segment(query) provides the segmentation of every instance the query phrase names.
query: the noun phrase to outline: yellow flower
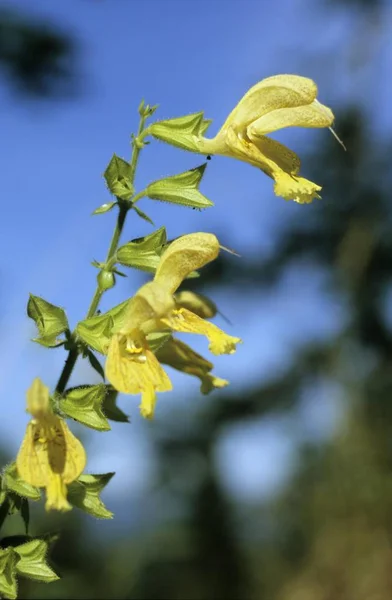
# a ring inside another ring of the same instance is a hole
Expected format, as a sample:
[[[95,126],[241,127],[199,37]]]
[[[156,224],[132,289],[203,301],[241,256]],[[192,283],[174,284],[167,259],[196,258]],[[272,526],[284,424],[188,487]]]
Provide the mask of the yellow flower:
[[[196,233],[183,236],[172,242],[162,256],[153,281],[142,286],[130,301],[126,317],[120,331],[114,333],[110,341],[105,369],[106,377],[118,391],[130,394],[141,394],[141,413],[144,417],[153,418],[157,393],[172,390],[171,382],[156,356],[149,348],[147,338],[148,334],[161,331],[179,331],[205,335],[210,340],[210,349],[214,354],[233,353],[240,339],[226,334],[217,327],[191,311],[175,303],[173,295],[186,277],[193,271],[200,268],[217,257],[219,250],[219,243],[215,235],[204,233]]]
[[[295,126],[316,128],[331,127],[334,117],[331,110],[317,101],[317,86],[311,79],[295,75],[276,75],[263,80],[249,90],[230,114],[215,138],[209,139],[199,136],[197,145],[200,152],[227,156],[239,159],[259,168],[275,181],[274,191],[278,196],[301,203],[308,203],[319,197],[318,193],[322,187],[299,176],[300,159],[293,151],[265,135],[283,128]]]
[[[17,456],[16,463],[20,477],[33,486],[46,488],[47,500],[45,506],[46,510],[54,509],[62,511],[70,510],[71,506],[67,500],[67,485],[79,477],[86,465],[86,456],[84,448],[78,439],[72,434],[64,420],[53,413],[50,406],[49,397],[49,388],[44,385],[40,379],[36,377],[27,393],[27,410],[34,417],[27,426],[26,433]]]

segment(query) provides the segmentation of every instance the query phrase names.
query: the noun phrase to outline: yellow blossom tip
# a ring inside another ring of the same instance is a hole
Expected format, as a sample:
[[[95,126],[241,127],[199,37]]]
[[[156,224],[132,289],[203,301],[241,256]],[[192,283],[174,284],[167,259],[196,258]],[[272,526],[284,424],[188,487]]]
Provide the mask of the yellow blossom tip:
[[[53,474],[46,489],[47,498],[45,506],[46,511],[53,510],[57,510],[63,512],[70,511],[72,507],[67,500],[67,490],[66,486],[64,482],[59,474]]]
[[[276,195],[282,197],[286,200],[293,200],[298,203],[302,204],[311,203],[314,198],[320,199],[321,197],[317,192],[322,189],[320,186],[306,179],[292,175],[287,174],[283,172],[278,172],[274,174],[275,180],[274,190]]]
[[[220,389],[225,387],[229,385],[229,381],[212,375],[208,372],[203,378],[201,383],[200,390],[202,394],[206,395],[215,389]]]

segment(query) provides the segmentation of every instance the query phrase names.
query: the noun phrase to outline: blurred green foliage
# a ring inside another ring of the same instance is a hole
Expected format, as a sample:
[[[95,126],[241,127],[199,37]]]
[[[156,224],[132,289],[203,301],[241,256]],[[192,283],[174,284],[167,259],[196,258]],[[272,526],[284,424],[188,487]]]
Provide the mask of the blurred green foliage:
[[[75,65],[74,61],[75,43],[68,35],[62,32],[57,28],[39,20],[35,22],[10,5],[7,9],[0,9],[0,68],[10,81],[22,92],[31,96],[42,97],[68,95],[74,91],[75,75]]]

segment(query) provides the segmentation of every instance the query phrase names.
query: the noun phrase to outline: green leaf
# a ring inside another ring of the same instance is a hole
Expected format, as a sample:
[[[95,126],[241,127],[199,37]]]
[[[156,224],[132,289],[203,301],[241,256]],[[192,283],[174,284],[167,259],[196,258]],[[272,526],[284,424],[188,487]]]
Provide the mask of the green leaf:
[[[105,376],[103,368],[101,364],[92,351],[88,349],[87,352],[87,356],[91,366],[102,378],[104,380],[105,380]]]
[[[205,132],[211,122],[203,119],[204,113],[200,112],[173,119],[158,121],[154,123],[147,128],[148,132],[156,138],[180,148],[190,151],[199,152],[199,147],[197,142],[197,138],[201,137]]]
[[[197,189],[202,178],[206,167],[206,163],[198,167],[174,176],[155,181],[146,187],[146,195],[151,199],[159,200],[194,208],[205,208],[215,205],[210,201]]]
[[[132,183],[132,171],[131,166],[128,162],[114,154],[109,164],[104,173],[104,177],[108,187],[112,194],[123,200],[129,200],[135,192]]]
[[[16,463],[14,462],[9,465],[6,468],[3,475],[3,485],[6,490],[13,492],[19,496],[24,498],[28,498],[35,501],[39,500],[41,496],[39,489],[33,486],[21,479],[19,475],[17,470]]]
[[[129,417],[117,406],[116,401],[118,397],[118,392],[114,389],[107,385],[107,392],[104,399],[102,406],[103,411],[107,418],[113,421],[118,422],[130,422]]]
[[[141,210],[135,205],[132,205],[132,207],[135,211],[139,217],[151,224],[153,227],[154,225],[154,223],[148,215]]]
[[[120,328],[124,320],[129,300],[127,300],[116,306],[104,314],[95,316],[78,323],[76,329],[77,335],[88,345],[95,350],[106,355],[110,340],[112,330]]]
[[[32,340],[48,347],[55,347],[62,344],[63,340],[58,340],[57,336],[66,331],[69,327],[66,315],[63,309],[52,304],[39,297],[30,294],[30,296],[27,307],[27,315],[34,320],[39,331],[40,337]]]
[[[96,215],[103,214],[111,210],[117,203],[116,201],[111,201],[113,202],[105,203],[93,211],[92,215]]]
[[[48,583],[59,579],[58,575],[46,564],[46,557],[48,550],[48,544],[43,540],[39,539],[35,539],[24,544],[15,547],[14,551],[20,558],[16,565],[16,570],[19,574],[32,579]]]
[[[114,473],[109,473],[105,474],[96,474],[82,475],[75,481],[68,486],[68,499],[71,504],[99,519],[109,519],[113,518],[113,513],[106,508],[99,496],[104,487],[108,484]]]
[[[60,409],[67,415],[79,422],[91,428],[101,431],[107,431],[111,429],[110,425],[107,420],[102,410],[102,404],[106,394],[106,387],[103,383],[98,385],[86,386],[77,387],[67,391],[64,397],[60,400],[59,405]]]
[[[1,597],[13,600],[17,597],[16,565],[18,558],[12,547],[5,549],[0,549],[0,591]]]

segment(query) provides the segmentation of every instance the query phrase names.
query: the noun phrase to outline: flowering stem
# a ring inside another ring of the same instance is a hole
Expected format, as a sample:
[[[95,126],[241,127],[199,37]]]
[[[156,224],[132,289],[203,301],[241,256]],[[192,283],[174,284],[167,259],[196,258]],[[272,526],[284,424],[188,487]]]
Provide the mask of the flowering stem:
[[[113,258],[117,249],[128,211],[132,207],[132,203],[126,203],[118,199],[119,209],[116,224],[106,258],[106,264],[110,262]],[[56,392],[60,394],[64,392],[72,373],[80,353],[79,347],[75,344],[70,349],[62,371],[56,386]],[[131,167],[131,184],[133,184],[138,160],[141,148],[143,147],[141,142],[145,121],[148,115],[142,114],[140,120],[137,136],[133,140],[133,149],[130,163]],[[95,315],[104,291],[98,284],[88,310],[86,318],[90,318]]]

